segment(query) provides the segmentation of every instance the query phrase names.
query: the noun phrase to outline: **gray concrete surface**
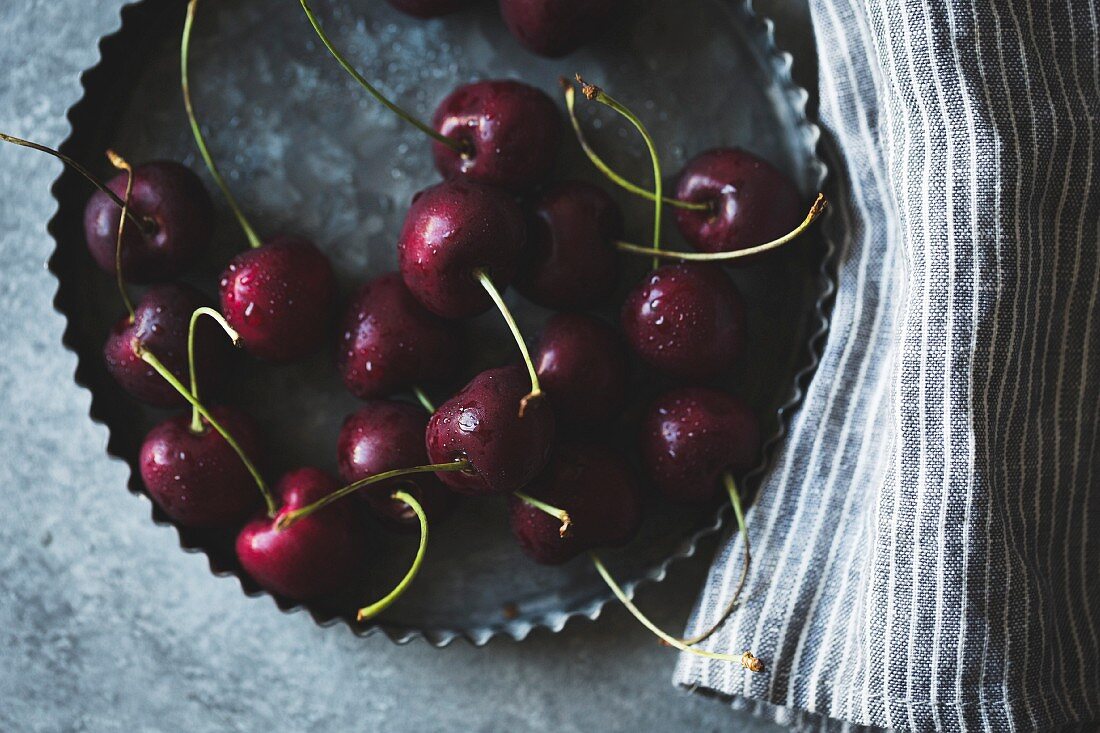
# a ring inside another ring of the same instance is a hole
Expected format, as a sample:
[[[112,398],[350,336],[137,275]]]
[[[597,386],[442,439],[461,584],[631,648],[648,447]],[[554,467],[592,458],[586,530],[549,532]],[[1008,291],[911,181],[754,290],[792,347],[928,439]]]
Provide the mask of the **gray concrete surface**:
[[[60,169],[52,159],[8,146],[0,150],[0,478],[4,515],[0,523],[0,731],[413,731],[766,730],[775,728],[734,714],[722,704],[685,694],[669,685],[673,657],[618,609],[596,623],[573,625],[560,635],[538,634],[523,644],[500,642],[479,650],[460,643],[441,651],[419,644],[398,648],[382,638],[356,639],[341,629],[319,630],[305,615],[281,615],[269,601],[244,598],[233,580],[212,578],[202,556],[181,553],[173,532],[150,524],[144,501],[123,491],[124,468],[104,456],[105,431],[87,420],[89,396],[71,381],[76,360],[60,346],[63,323],[50,306],[56,284],[43,265],[54,245],[44,228],[54,208],[48,187]],[[120,0],[33,0],[0,5],[0,129],[56,145],[66,134],[65,110],[79,95],[78,73],[97,59],[96,38],[115,27]],[[662,586],[646,590],[639,600],[663,626],[676,628],[686,616],[703,571],[698,564]],[[759,2],[760,10],[780,17],[783,45],[807,60],[812,49],[802,0]],[[802,61],[796,68],[804,78],[813,76],[812,66]]]

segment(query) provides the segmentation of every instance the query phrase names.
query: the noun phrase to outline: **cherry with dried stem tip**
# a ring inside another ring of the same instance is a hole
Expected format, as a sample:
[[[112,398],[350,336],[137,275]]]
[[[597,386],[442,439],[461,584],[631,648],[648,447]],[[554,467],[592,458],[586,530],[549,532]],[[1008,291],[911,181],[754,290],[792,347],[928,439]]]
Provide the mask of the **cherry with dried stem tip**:
[[[559,531],[559,536],[565,538],[569,532],[572,525],[572,521],[568,512],[564,510],[534,498],[520,491],[516,491],[512,494],[527,504],[559,520],[561,524]],[[435,413],[435,406],[420,387],[413,387],[412,392],[423,407],[430,413]]]
[[[132,346],[135,353],[186,399],[205,421],[221,435],[239,457],[255,481],[264,499],[268,516],[274,518],[277,512],[277,505],[269,488],[258,470],[236,440],[180,381],[153,353],[144,348],[142,344],[135,340]]]
[[[483,269],[478,269],[473,273],[494,303],[508,326],[516,342],[529,375],[531,384],[531,391],[521,399],[518,413],[521,418],[525,415],[528,406],[543,396],[537,372],[524,338],[515,320],[489,275]]]
[[[56,150],[44,145],[6,134],[0,132],[0,140],[20,146],[46,153],[56,158],[77,172],[113,201],[121,210],[125,211],[128,219],[146,235],[151,235],[155,229],[155,224],[151,220],[139,217],[130,211],[125,201],[85,167],[70,157]]]
[[[669,634],[658,627],[638,609],[615,580],[597,554],[592,552],[590,557],[598,573],[618,599],[637,620],[666,644],[679,650],[705,658],[730,662],[738,662],[751,671],[758,672],[763,670],[763,664],[747,650],[741,657],[698,649]]]
[[[654,199],[653,238],[652,249],[659,251],[661,247],[661,227],[663,192],[663,182],[660,162],[654,141],[645,126],[637,116],[626,107],[610,96],[599,87],[588,83],[578,73],[574,77],[581,86],[582,92],[586,98],[604,105],[610,108],[622,116],[634,126],[643,138],[651,159],[654,179]],[[659,267],[659,257],[653,256],[653,268]]]
[[[187,346],[188,362],[191,394],[195,397],[195,403],[192,403],[192,415],[191,428],[193,432],[200,432],[202,428],[201,414],[197,406],[199,399],[199,391],[195,359],[195,336],[196,328],[199,318],[205,315],[215,320],[218,324],[229,337],[233,346],[240,346],[240,336],[217,310],[204,306],[196,309],[192,314],[189,320]]]
[[[627,253],[681,261],[708,262],[726,262],[759,255],[779,248],[796,239],[814,223],[829,205],[823,193],[818,193],[805,218],[796,228],[779,238],[756,246],[738,250],[718,252],[687,252],[650,248],[622,241],[616,241],[615,245],[618,250]]]
[[[562,76],[559,81],[563,89],[566,109],[578,143],[592,164],[611,181],[625,190],[635,195],[651,201],[656,201],[656,196],[653,192],[635,184],[614,171],[596,152],[586,138],[575,110],[575,89],[572,83]],[[662,196],[661,201],[667,205],[690,210],[705,211],[710,209],[709,204],[685,201],[667,196]]]
[[[734,593],[726,607],[711,627],[697,635],[680,640],[687,646],[693,646],[709,638],[719,629],[738,606],[743,588],[746,582],[751,562],[750,542],[740,497],[734,476],[727,470],[723,475],[723,481],[738,524],[738,530],[742,538],[744,546],[742,570]]]
[[[401,501],[411,508],[418,518],[420,535],[418,548],[411,566],[405,575],[391,591],[380,600],[359,609],[356,618],[359,623],[368,620],[384,611],[404,593],[416,577],[421,567],[426,551],[428,539],[428,523],[426,514],[420,503],[410,494],[404,491],[395,491],[390,497],[395,500]]]

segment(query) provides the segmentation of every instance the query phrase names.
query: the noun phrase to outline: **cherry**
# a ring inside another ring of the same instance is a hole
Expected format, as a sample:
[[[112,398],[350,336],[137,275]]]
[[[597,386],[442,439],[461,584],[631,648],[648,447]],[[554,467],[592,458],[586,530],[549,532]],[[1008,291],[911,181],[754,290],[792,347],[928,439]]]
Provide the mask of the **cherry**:
[[[617,331],[601,319],[583,314],[566,313],[552,316],[544,327],[534,359],[540,382],[560,424],[597,424],[611,421],[623,408],[626,402],[627,359],[624,347]]]
[[[458,176],[483,183],[522,190],[544,179],[553,168],[561,131],[560,119],[554,102],[538,89],[516,81],[482,81],[459,87],[443,100],[435,112],[432,126],[424,123],[387,98],[353,67],[327,36],[307,0],[299,1],[312,27],[325,47],[347,73],[366,91],[394,114],[419,130],[433,141],[433,155],[437,168],[445,178]]]
[[[436,109],[432,125],[442,136],[459,142],[459,148],[436,141],[432,147],[437,170],[446,178],[458,177],[515,190],[524,190],[546,178],[553,169],[561,134],[560,114],[554,102],[542,90],[514,80],[487,80],[460,86],[445,98]]]
[[[189,374],[187,358],[187,341],[190,318],[195,309],[208,304],[206,297],[188,286],[171,284],[151,287],[139,301],[134,310],[134,317],[124,316],[114,326],[104,345],[104,355],[107,371],[132,396],[154,406],[168,408],[186,405],[187,401],[151,367],[143,361],[135,346],[135,342],[153,352],[178,379],[185,381]],[[228,367],[228,350],[218,329],[213,323],[199,323],[196,332],[196,371],[204,390],[216,390],[224,380]]]
[[[756,246],[779,238],[796,227],[803,217],[801,198],[793,182],[768,162],[742,149],[720,148],[701,153],[686,164],[680,174],[676,197],[682,201],[708,204],[706,211],[676,208],[675,215],[679,230],[686,240],[703,252],[727,252]]]
[[[660,396],[650,405],[641,421],[640,454],[647,473],[662,492],[671,500],[683,503],[700,504],[712,503],[721,490],[723,473],[749,470],[758,461],[761,443],[759,424],[751,410],[741,399],[719,390],[689,387],[672,390]]]
[[[236,553],[245,571],[262,587],[286,598],[302,601],[331,595],[355,583],[364,574],[368,549],[364,529],[356,513],[345,504],[328,506],[284,526],[286,516],[336,491],[340,487],[335,479],[320,469],[307,467],[291,471],[282,477],[275,488],[281,504],[275,516],[259,515],[240,531],[236,541]]]
[[[510,31],[526,48],[539,55],[550,57],[560,57],[570,53],[596,38],[623,9],[624,0],[499,0],[501,14]]]
[[[426,310],[406,287],[399,273],[387,273],[362,285],[351,300],[345,313],[337,364],[345,385],[352,394],[363,399],[383,397],[400,390],[449,377],[459,363],[462,344],[457,327]]]
[[[432,18],[454,13],[472,4],[473,0],[388,0],[389,4],[400,11],[409,15],[420,18]]]
[[[301,238],[282,235],[267,240],[262,246],[239,254],[230,263],[220,278],[220,299],[224,316],[239,333],[243,344],[252,354],[269,361],[283,363],[298,360],[316,351],[325,339],[333,311],[336,282],[329,260],[310,241]]]
[[[471,317],[490,309],[493,301],[475,276],[478,270],[488,273],[498,288],[506,287],[516,271],[525,240],[523,216],[514,200],[499,189],[455,179],[435,185],[416,194],[406,217],[398,244],[400,269],[407,288],[426,308],[440,316],[453,319]]]
[[[542,306],[560,310],[586,308],[605,300],[615,289],[619,266],[615,242],[622,237],[623,217],[620,209],[613,199],[600,188],[581,181],[567,181],[552,185],[527,206],[527,251],[514,287],[528,299]]]
[[[597,548],[622,546],[633,538],[641,524],[641,502],[638,487],[624,460],[608,447],[596,444],[564,443],[557,448],[548,466],[524,491],[531,497],[552,504],[568,512],[573,524],[565,535],[561,535],[559,521],[515,495],[509,498],[509,520],[512,531],[522,550],[538,563],[552,565],[562,564],[583,551]]]
[[[723,270],[716,266],[696,263],[683,263],[663,266],[649,274],[627,297],[622,310],[621,323],[627,340],[635,352],[655,368],[677,377],[695,380],[705,380],[721,374],[730,368],[741,352],[744,338],[744,306],[736,287]]]
[[[349,483],[384,472],[428,463],[424,436],[430,415],[420,407],[396,401],[371,400],[345,419],[338,438],[338,460],[341,477]],[[455,495],[444,487],[433,474],[417,474],[374,484],[355,493],[379,519],[392,528],[408,529],[416,526],[419,518],[408,504],[394,499],[391,495],[396,488],[403,488],[418,500],[431,521],[443,517],[453,507]]]
[[[172,161],[156,161],[134,166],[132,195],[129,208],[146,227],[130,226],[124,230],[121,252],[122,274],[125,280],[138,283],[162,282],[176,278],[192,265],[206,251],[211,239],[213,224],[213,207],[209,196],[199,178],[187,167]],[[107,274],[115,274],[117,240],[121,211],[116,199],[98,190],[87,202],[84,214],[84,228],[88,248],[97,265]],[[128,174],[122,173],[105,184],[118,197],[124,196]]]
[[[484,371],[471,380],[460,392],[439,407],[429,420],[425,438],[429,458],[434,464],[465,460],[469,464],[466,470],[439,474],[440,481],[459,493],[477,495],[509,493],[520,489],[532,480],[546,464],[550,454],[554,432],[553,411],[542,402],[532,403],[522,418],[516,414],[515,404],[526,392],[526,381],[521,366],[510,366]]]
[[[190,415],[179,415],[157,425],[147,435],[140,450],[139,465],[142,478],[151,497],[173,521],[188,527],[218,528],[237,525],[253,513],[261,501],[261,495],[248,468],[221,434],[205,423],[198,432],[192,429]],[[210,409],[216,420],[231,433],[246,453],[256,457],[261,451],[260,429],[249,415],[238,409],[223,406]]]

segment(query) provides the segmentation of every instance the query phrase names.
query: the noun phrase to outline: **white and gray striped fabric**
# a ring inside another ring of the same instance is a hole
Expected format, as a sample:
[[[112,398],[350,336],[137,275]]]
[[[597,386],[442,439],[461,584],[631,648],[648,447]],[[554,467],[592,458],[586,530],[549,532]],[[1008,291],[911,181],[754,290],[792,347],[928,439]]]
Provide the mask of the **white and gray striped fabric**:
[[[811,0],[820,59],[821,123],[834,149],[833,212],[825,230],[843,252],[831,329],[820,367],[748,517],[755,557],[744,604],[705,647],[734,654],[749,648],[767,663],[767,673],[753,674],[733,665],[682,654],[675,678],[680,685],[729,697],[733,703],[803,729],[842,729],[862,725],[910,730],[1044,731],[1070,727],[1095,730],[1100,719],[1100,277],[1100,2],[1088,0]],[[726,604],[740,572],[741,547],[734,538],[720,550],[688,631],[707,628]]]

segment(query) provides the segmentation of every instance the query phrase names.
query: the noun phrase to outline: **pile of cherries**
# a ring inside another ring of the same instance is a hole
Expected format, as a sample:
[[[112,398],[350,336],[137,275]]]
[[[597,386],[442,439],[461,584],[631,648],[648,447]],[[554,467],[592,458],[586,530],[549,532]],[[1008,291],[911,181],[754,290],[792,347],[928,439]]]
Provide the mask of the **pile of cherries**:
[[[629,422],[646,481],[674,503],[709,506],[728,490],[741,520],[733,476],[758,462],[761,440],[756,418],[741,398],[710,386],[738,360],[745,342],[745,304],[722,264],[739,264],[795,238],[824,206],[820,197],[806,218],[795,186],[770,164],[740,149],[712,149],[691,160],[679,174],[674,198],[663,197],[657,156],[653,192],[612,172],[585,141],[574,110],[574,85],[564,84],[569,117],[591,161],[618,184],[655,202],[653,247],[623,243],[624,218],[613,198],[596,186],[575,180],[548,182],[565,127],[558,106],[543,91],[514,80],[491,80],[462,85],[441,101],[429,125],[393,105],[356,71],[325,35],[307,0],[300,5],[326,47],[366,90],[428,136],[441,181],[414,196],[397,241],[400,270],[364,282],[343,309],[335,362],[345,385],[364,404],[344,421],[336,450],[342,482],[316,467],[292,469],[270,489],[256,464],[264,450],[260,430],[249,414],[227,403],[207,408],[200,395],[223,395],[229,347],[218,328],[256,358],[273,363],[294,362],[322,349],[338,307],[334,272],[326,256],[307,238],[280,232],[260,239],[228,189],[207,148],[192,106],[187,72],[190,36],[197,0],[190,0],[180,57],[184,100],[200,153],[241,225],[248,247],[227,263],[218,284],[219,309],[193,288],[173,282],[202,257],[211,238],[214,207],[198,176],[179,163],[160,161],[134,166],[111,154],[121,171],[88,200],[84,222],[89,252],[102,271],[116,276],[126,309],[103,346],[107,370],[128,394],[156,408],[192,408],[153,427],[140,451],[140,471],[150,497],[180,526],[237,530],[236,550],[241,566],[260,586],[296,602],[330,598],[360,584],[368,556],[363,509],[394,530],[420,529],[420,549],[408,574],[387,597],[360,610],[360,620],[380,612],[412,582],[427,547],[428,526],[444,517],[458,495],[506,497],[513,534],[523,551],[538,563],[560,564],[586,551],[624,545],[635,535],[642,517],[642,482],[609,435]],[[569,53],[613,16],[617,2],[499,1],[512,32],[537,53]],[[463,345],[457,323],[497,306],[515,336],[522,361],[483,371],[441,405],[432,406],[422,388],[452,380]],[[621,305],[620,328],[587,311],[607,306],[621,281],[624,252],[671,260],[637,281]],[[553,309],[532,354],[500,296],[510,284],[533,303]],[[636,361],[678,384],[640,407],[628,405],[628,382]],[[660,214],[666,205],[674,210],[679,231],[696,252],[661,249]],[[389,0],[406,12],[425,17],[457,10],[464,0]],[[596,87],[583,84],[584,95],[624,115],[653,147],[644,126],[630,111]],[[132,307],[124,284],[152,284]],[[96,180],[75,162],[33,143],[5,136],[6,140],[52,152]],[[597,558],[596,567],[629,606]],[[413,394],[419,403],[393,398]]]

